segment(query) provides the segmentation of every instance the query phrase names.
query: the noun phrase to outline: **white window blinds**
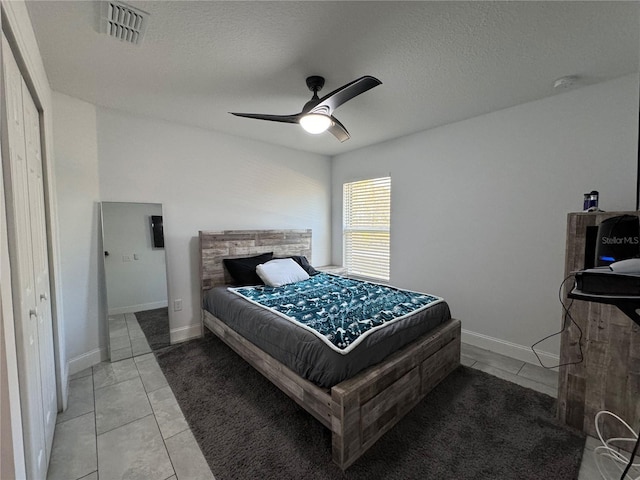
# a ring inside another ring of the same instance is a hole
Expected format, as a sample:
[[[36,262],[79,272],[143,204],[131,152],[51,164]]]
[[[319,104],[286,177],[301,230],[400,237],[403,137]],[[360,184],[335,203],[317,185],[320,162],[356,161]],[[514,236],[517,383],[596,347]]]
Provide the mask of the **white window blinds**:
[[[383,280],[390,280],[390,223],[391,177],[385,177],[343,184],[343,260],[348,274],[363,276]]]

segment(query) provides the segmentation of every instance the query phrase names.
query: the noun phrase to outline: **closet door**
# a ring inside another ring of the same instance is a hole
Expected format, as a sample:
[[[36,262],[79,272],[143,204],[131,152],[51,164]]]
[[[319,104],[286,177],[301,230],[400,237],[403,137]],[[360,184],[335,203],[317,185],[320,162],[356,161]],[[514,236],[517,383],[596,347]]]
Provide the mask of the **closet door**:
[[[44,423],[47,459],[50,455],[54,432],[57,409],[57,404],[55,374],[55,362],[53,340],[53,329],[51,312],[49,274],[44,197],[44,180],[43,175],[39,115],[34,102],[23,80],[22,89],[27,172],[29,192],[30,225],[32,244],[33,272],[38,328],[38,338]]]
[[[9,157],[8,164],[4,170],[5,193],[7,202],[8,235],[9,239],[16,341],[26,467],[29,480],[45,478],[48,461],[41,369],[42,361],[39,326],[42,311],[38,311],[37,283],[34,273],[34,247],[31,234],[30,179],[27,156],[23,104],[24,81],[4,35],[2,39]]]

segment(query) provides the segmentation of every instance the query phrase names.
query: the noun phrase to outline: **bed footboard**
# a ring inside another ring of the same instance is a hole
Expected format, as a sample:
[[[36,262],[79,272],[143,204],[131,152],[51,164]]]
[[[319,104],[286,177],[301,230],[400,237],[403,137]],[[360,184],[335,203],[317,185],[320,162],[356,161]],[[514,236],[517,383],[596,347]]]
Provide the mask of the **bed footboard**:
[[[405,415],[460,363],[460,320],[452,319],[391,355],[387,359],[336,385],[329,390],[321,388],[301,377],[284,365],[245,339],[207,311],[203,310],[204,324],[215,334],[292,399],[332,431],[332,460],[344,471]]]
[[[333,403],[332,428],[333,433],[332,448],[334,462],[344,470],[356,460],[385,433],[389,430],[435,387],[442,380],[460,364],[460,321],[453,319],[390,356],[384,361],[333,387],[331,391]]]

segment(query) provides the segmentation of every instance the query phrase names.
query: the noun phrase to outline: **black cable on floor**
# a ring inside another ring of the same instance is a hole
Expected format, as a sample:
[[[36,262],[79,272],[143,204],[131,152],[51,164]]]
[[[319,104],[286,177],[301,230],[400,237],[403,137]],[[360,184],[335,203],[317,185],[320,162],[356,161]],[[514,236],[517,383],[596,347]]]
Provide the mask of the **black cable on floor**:
[[[640,441],[640,434],[637,439],[635,445],[628,463],[625,469],[620,478],[620,480],[625,480],[626,476],[632,465],[637,452]]]

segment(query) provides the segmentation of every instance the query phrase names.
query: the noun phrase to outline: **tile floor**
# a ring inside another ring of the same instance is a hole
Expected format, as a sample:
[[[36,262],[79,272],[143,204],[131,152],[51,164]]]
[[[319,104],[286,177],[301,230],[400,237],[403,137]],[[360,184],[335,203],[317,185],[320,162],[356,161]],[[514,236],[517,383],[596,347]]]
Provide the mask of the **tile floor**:
[[[152,353],[111,363],[102,363],[73,376],[70,381],[68,410],[58,416],[48,479],[83,480],[138,478],[148,480],[161,480],[214,479],[212,474],[153,355]],[[556,397],[557,373],[549,370],[469,345],[462,344],[462,364]],[[586,444],[578,480],[601,480],[595,461],[593,450],[599,443],[590,437]]]
[[[210,479],[214,478],[193,436],[173,394],[154,356],[152,353],[111,363],[104,362],[70,377],[68,409],[58,417],[47,479],[84,480],[130,479],[163,480]]]
[[[110,348],[112,361],[117,361],[134,356],[150,353],[152,351],[134,313],[111,315],[108,320],[109,326]]]

